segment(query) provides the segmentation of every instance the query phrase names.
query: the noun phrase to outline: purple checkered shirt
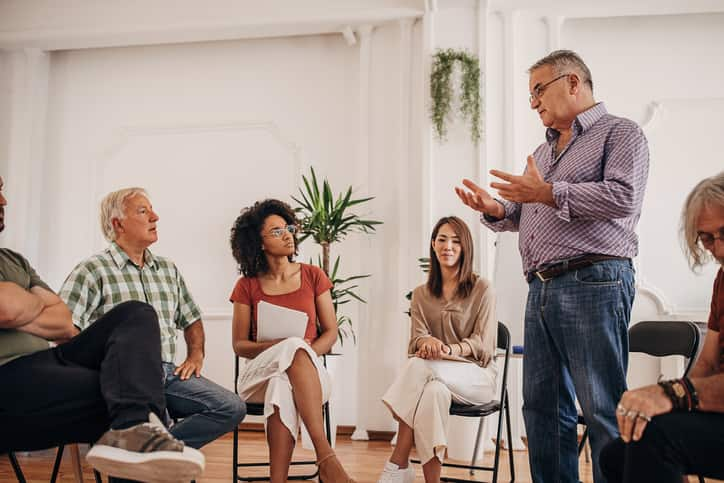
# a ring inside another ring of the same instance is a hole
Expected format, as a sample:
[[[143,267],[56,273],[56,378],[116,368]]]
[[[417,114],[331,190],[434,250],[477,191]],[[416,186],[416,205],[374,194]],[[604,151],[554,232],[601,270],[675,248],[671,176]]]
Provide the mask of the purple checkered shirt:
[[[540,145],[534,152],[537,167],[545,180],[553,185],[553,193],[557,209],[541,203],[520,203],[498,200],[505,207],[505,218],[498,220],[482,215],[480,221],[494,231],[519,231],[519,247],[525,273],[552,263],[588,254],[600,254],[633,258],[638,253],[638,239],[635,228],[640,216],[648,172],[649,155],[647,141],[640,127],[633,121],[608,114],[603,103],[599,103],[577,116],[573,123],[573,135],[567,146],[555,158],[555,146],[560,132],[550,128],[546,132],[547,142]]]

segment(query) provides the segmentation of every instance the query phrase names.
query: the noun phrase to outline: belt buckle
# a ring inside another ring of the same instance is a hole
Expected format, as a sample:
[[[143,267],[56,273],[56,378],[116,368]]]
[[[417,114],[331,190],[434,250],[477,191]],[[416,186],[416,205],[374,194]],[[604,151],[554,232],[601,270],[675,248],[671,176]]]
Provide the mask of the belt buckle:
[[[541,273],[541,271],[536,271],[535,274],[541,282],[545,282],[551,279],[552,278],[545,278]]]

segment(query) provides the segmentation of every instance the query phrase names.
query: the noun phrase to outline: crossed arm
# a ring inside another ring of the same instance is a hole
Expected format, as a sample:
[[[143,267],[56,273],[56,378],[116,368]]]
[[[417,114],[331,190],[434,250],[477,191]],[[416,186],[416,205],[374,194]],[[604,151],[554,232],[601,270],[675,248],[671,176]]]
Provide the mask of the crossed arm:
[[[35,286],[27,290],[12,282],[0,282],[0,328],[23,331],[51,341],[62,341],[73,337],[78,331],[73,325],[70,312],[67,307],[57,295],[39,286]]]

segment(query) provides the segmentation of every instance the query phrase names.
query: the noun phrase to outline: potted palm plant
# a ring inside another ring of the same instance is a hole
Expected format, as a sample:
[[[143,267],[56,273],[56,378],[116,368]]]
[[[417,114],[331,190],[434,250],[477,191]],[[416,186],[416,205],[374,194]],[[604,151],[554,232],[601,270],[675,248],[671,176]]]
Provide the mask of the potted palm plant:
[[[328,181],[325,177],[320,187],[314,168],[310,168],[310,177],[302,175],[303,187],[299,188],[300,197],[291,197],[299,205],[295,209],[301,222],[300,231],[300,242],[311,237],[321,248],[321,253],[317,259],[317,264],[329,277],[333,285],[331,294],[337,318],[341,344],[350,336],[356,344],[356,337],[350,316],[338,314],[338,307],[354,300],[366,303],[356,292],[358,286],[356,281],[370,276],[369,274],[349,276],[343,279],[340,274],[340,259],[339,254],[330,268],[331,244],[340,242],[349,234],[355,232],[370,234],[376,232],[376,225],[383,223],[375,220],[364,219],[349,210],[353,207],[358,206],[375,198],[373,197],[353,199],[351,186],[335,197]]]

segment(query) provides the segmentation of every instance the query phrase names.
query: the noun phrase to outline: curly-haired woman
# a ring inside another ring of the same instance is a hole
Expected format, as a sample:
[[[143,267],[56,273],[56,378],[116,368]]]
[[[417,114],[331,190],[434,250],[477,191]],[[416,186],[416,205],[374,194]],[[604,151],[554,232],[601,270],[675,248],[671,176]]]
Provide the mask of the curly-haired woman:
[[[233,254],[243,275],[236,283],[231,296],[233,304],[233,349],[238,356],[248,359],[238,379],[238,392],[247,402],[263,402],[269,448],[271,482],[286,482],[301,417],[310,435],[317,457],[321,482],[352,482],[340,463],[325,437],[321,406],[329,398],[331,381],[318,356],[328,352],[337,339],[337,324],[330,291],[332,284],[324,272],[317,267],[293,261],[297,251],[297,222],[293,211],[286,203],[268,198],[243,210],[232,227],[230,240]],[[257,307],[261,301],[303,313],[308,317],[304,336],[262,341],[257,340]],[[317,320],[321,329],[318,335]]]

